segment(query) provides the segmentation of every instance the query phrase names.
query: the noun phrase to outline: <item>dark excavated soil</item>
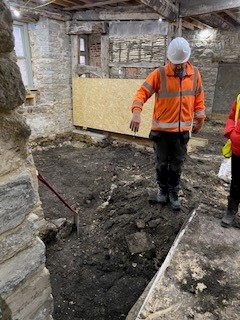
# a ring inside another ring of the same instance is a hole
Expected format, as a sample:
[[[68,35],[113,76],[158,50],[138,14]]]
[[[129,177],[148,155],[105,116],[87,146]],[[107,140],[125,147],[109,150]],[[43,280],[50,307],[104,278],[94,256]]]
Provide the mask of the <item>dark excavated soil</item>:
[[[46,263],[50,272],[54,301],[54,320],[116,320],[125,319],[131,308],[161,265],[182,225],[192,210],[201,202],[209,206],[209,212],[220,219],[225,209],[226,198],[229,186],[217,177],[220,161],[220,148],[225,140],[222,135],[224,123],[213,121],[207,121],[199,137],[208,139],[208,146],[189,153],[183,168],[181,192],[182,211],[175,213],[168,206],[163,206],[149,201],[149,194],[153,194],[156,189],[154,161],[154,155],[151,149],[146,147],[136,148],[133,144],[117,141],[92,144],[88,141],[81,142],[77,136],[71,136],[44,143],[33,151],[34,160],[37,168],[46,180],[66,199],[69,204],[76,207],[79,213],[79,238],[75,227],[69,235],[53,237],[53,239],[45,238],[47,254]],[[43,184],[39,181],[39,191],[46,220],[65,218],[71,221],[73,216],[71,211]],[[131,253],[128,246],[127,237],[137,232],[144,234],[149,238],[148,247],[141,252]]]

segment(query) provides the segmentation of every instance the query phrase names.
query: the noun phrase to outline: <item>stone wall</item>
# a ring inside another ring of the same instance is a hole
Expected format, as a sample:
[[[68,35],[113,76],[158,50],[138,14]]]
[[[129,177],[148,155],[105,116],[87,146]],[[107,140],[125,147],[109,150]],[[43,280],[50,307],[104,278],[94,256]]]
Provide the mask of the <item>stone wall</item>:
[[[213,111],[213,106],[215,101],[218,88],[217,80],[219,75],[219,66],[223,63],[235,63],[238,67],[233,77],[236,83],[240,82],[240,57],[239,53],[240,35],[240,30],[236,29],[231,31],[225,31],[211,29],[207,30],[184,31],[183,35],[189,42],[192,48],[191,61],[194,65],[198,67],[202,76],[205,92],[206,111],[210,115]],[[109,72],[111,78],[143,79],[154,69],[160,65],[163,65],[166,59],[166,48],[170,37],[171,29],[169,26],[169,31],[167,35],[158,35],[152,34],[132,37],[130,34],[124,36],[120,36],[115,25],[114,34],[110,32],[109,45]],[[224,83],[222,89],[223,95],[221,102],[227,113],[231,102],[235,97],[235,93],[237,84],[233,87],[233,83],[226,79],[229,83]]]
[[[164,64],[166,53],[166,45],[167,37],[163,36],[158,36],[154,35],[150,36],[145,35],[144,37],[136,37],[120,38],[114,37],[110,38],[109,53],[109,57],[110,77],[112,78],[143,79],[153,70],[157,67]]]
[[[109,28],[109,72],[110,78],[142,79],[143,79],[158,66],[163,65],[166,59],[166,50],[167,44],[171,30],[171,26],[167,22],[161,23],[154,21],[117,22],[111,22]]]
[[[71,64],[70,39],[66,32],[66,26],[64,21],[60,21],[49,19],[45,17],[40,17],[39,21],[33,24],[28,24],[30,43],[32,58],[32,66],[34,78],[34,84],[37,91],[36,100],[36,106],[23,108],[24,114],[32,130],[31,139],[38,137],[45,137],[73,130],[72,123],[71,81]]]
[[[25,98],[25,90],[18,67],[12,57],[14,42],[12,32],[12,21],[11,14],[4,3],[0,1],[0,164],[0,280],[0,319],[9,320],[48,320],[52,319],[53,298],[52,300],[49,273],[45,266],[45,246],[38,236],[40,226],[44,224],[43,212],[39,198],[36,171],[31,154],[28,149],[28,140],[31,132],[23,117],[18,112],[18,108],[23,102]]]
[[[240,72],[240,56],[239,51],[240,45],[240,29],[237,29],[229,31],[225,31],[210,29],[204,35],[204,32],[200,30],[194,32],[190,31],[186,31],[182,34],[190,43],[192,49],[191,60],[194,65],[198,67],[201,73],[203,81],[205,92],[207,112],[210,114],[213,108],[215,94],[217,89],[216,85],[218,76],[219,64],[224,63],[235,63],[239,65],[238,70]],[[222,104],[229,106],[230,101],[227,101],[224,95],[227,96],[227,86],[223,86],[222,90],[224,91]],[[233,82],[235,81],[240,82],[240,74],[238,71],[239,78],[232,77]],[[233,94],[230,100],[234,99]]]
[[[155,21],[135,22],[104,22],[110,27],[97,30],[93,28],[92,33],[84,29],[80,21],[75,21],[70,33],[68,24],[73,22],[50,19],[44,16],[39,16],[39,20],[33,23],[27,23],[31,49],[34,83],[36,90],[36,105],[23,105],[19,110],[25,117],[31,128],[31,139],[53,136],[59,133],[64,133],[72,130],[72,96],[71,85],[73,57],[71,50],[71,34],[89,34],[89,41],[90,67],[105,68],[102,62],[104,56],[109,70],[103,70],[108,77],[113,78],[143,79],[155,68],[163,64],[166,59],[166,47],[172,33],[171,27],[166,23],[162,25]],[[200,70],[203,78],[206,98],[207,113],[212,113],[217,76],[221,61],[229,61],[234,62],[239,59],[238,55],[239,30],[221,32],[212,29],[212,35],[204,38],[200,37],[201,30],[195,31],[184,31],[183,35],[191,42],[192,52],[191,60]],[[105,48],[101,40],[104,37],[108,39],[107,43],[109,47],[108,53],[104,52]],[[104,72],[99,72],[100,75],[92,73],[90,77],[99,77]],[[83,29],[81,33],[77,27],[79,23]],[[22,0],[14,0],[19,4]],[[75,53],[77,57],[77,48]]]

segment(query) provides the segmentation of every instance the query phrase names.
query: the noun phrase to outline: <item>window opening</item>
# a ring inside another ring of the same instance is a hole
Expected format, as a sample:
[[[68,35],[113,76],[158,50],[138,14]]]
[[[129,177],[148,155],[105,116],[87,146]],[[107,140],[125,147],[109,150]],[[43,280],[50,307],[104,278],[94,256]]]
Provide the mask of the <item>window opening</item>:
[[[25,86],[28,90],[34,89],[32,73],[31,60],[29,41],[28,37],[27,26],[26,24],[14,22],[13,27],[13,32],[15,40],[15,51],[17,59],[17,63],[20,69],[21,75],[22,75],[22,79]]]
[[[83,35],[82,34],[79,38],[79,64],[84,65],[88,65],[88,40],[87,36]],[[82,74],[81,77],[86,77],[86,74]]]

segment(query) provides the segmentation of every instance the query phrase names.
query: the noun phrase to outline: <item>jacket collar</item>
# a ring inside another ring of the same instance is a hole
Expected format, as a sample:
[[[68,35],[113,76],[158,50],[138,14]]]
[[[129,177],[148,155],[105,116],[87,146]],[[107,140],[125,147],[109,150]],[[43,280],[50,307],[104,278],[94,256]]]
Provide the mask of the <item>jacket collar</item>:
[[[174,72],[171,67],[170,63],[168,62],[164,67],[166,76],[174,76]],[[192,64],[188,61],[186,65],[186,73],[185,75],[189,76],[194,74],[194,69]]]

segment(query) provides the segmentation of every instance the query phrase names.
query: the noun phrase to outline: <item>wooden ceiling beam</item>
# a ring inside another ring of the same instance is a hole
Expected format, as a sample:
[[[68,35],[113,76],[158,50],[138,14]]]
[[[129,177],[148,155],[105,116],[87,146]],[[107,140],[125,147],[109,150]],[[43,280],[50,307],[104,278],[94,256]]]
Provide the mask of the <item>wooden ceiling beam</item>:
[[[74,1],[68,0],[55,0],[55,4],[59,5],[60,6],[76,5],[76,2],[73,0]]]
[[[165,18],[170,21],[174,21],[177,19],[178,15],[178,7],[176,6],[171,2],[167,0],[140,0],[138,1],[145,5],[146,5],[151,8],[158,13],[159,13],[159,15]]]
[[[180,6],[180,17],[185,17],[194,16],[216,12],[222,11],[235,8],[240,7],[240,0],[227,0],[229,1],[223,0],[214,0],[210,1],[206,0],[199,0],[194,2],[191,4],[189,0],[188,2],[183,1]]]
[[[195,18],[191,17],[188,18],[192,21],[191,22],[196,28],[201,29],[201,30],[206,28],[210,26],[200,21]]]
[[[229,27],[222,19],[220,19],[216,14],[210,13],[208,14],[202,15],[198,17],[200,21],[204,23],[209,25],[209,26],[213,28],[224,29],[222,30],[227,29],[228,31]]]
[[[107,21],[113,21],[120,20],[118,21],[139,20],[155,20],[159,19],[159,14],[148,7],[147,7],[143,5],[138,5],[140,6],[127,6],[127,11],[125,6],[119,7],[114,7],[110,9],[103,9],[93,10],[81,11],[74,13],[73,18],[73,19],[85,21],[98,21],[98,20],[102,21],[106,20]]]
[[[108,1],[95,2],[83,5],[78,5],[62,9],[67,11],[74,10],[79,10],[89,8],[98,7],[108,5],[119,3],[126,2],[130,1],[128,0],[106,0]]]
[[[229,21],[224,17],[220,14],[222,13],[213,13],[214,16],[218,18],[223,22],[230,27],[234,27],[234,24]]]
[[[231,12],[229,11],[231,10],[225,10],[224,12],[235,21],[239,24],[240,24],[240,18],[236,16],[236,15]]]
[[[185,28],[193,31],[194,29],[194,24],[185,20],[182,21],[182,26]]]

